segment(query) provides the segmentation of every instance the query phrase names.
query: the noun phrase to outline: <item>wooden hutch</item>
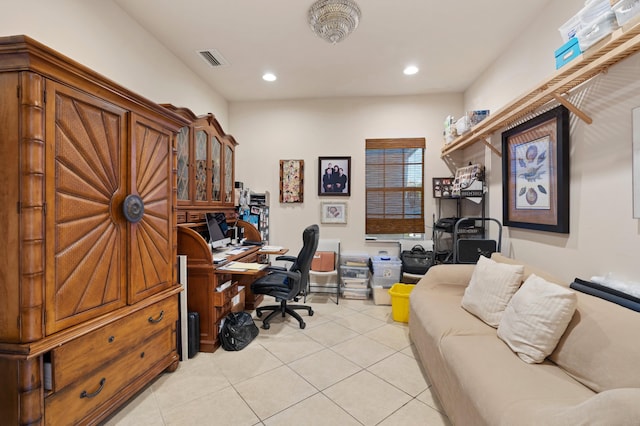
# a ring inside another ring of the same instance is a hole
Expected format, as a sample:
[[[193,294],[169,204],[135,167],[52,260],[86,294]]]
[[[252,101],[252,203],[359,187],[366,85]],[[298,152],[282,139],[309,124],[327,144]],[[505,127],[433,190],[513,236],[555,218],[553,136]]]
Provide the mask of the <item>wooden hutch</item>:
[[[0,415],[2,425],[27,425],[93,424],[102,421],[164,370],[178,368],[176,337],[179,286],[176,274],[177,228],[174,211],[176,204],[176,132],[188,122],[184,118],[132,92],[26,36],[0,37],[0,138],[4,151],[0,159],[3,183],[0,192],[0,263]]]
[[[187,119],[191,123],[181,128],[177,138],[177,198],[178,254],[187,256],[187,310],[198,312],[200,320],[200,351],[212,352],[219,346],[218,333],[220,322],[233,308],[232,300],[238,293],[238,287],[244,287],[244,308],[252,310],[262,301],[263,295],[254,295],[249,288],[256,276],[224,273],[217,271],[210,248],[202,235],[206,235],[206,213],[224,213],[230,226],[242,227],[246,240],[260,241],[260,233],[252,224],[237,219],[234,200],[235,150],[237,143],[233,137],[225,133],[213,114],[197,116],[187,108],[179,108],[169,104],[162,105]],[[254,247],[231,259],[246,262],[258,262],[263,255],[258,254],[258,247]],[[224,289],[220,291],[220,286],[229,283]]]

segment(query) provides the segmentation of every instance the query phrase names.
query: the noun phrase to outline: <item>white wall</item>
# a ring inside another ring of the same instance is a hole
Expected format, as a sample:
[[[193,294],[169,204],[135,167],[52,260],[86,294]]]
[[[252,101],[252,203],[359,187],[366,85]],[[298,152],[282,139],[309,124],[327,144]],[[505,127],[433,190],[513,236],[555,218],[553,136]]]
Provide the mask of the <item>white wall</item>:
[[[54,49],[76,61],[100,73],[121,85],[157,103],[171,103],[177,106],[186,106],[198,115],[212,112],[225,128],[228,124],[228,102],[203,82],[170,52],[110,0],[21,0],[3,2],[0,17],[0,36],[24,34]]]
[[[301,244],[301,231],[307,224],[318,223],[321,228],[321,238],[340,238],[343,250],[375,253],[387,247],[379,244],[365,244],[365,174],[365,138],[380,138],[426,137],[425,179],[427,200],[426,221],[430,226],[435,205],[431,197],[431,178],[435,176],[450,176],[450,172],[439,156],[443,142],[442,135],[444,117],[449,114],[460,114],[462,110],[462,94],[426,96],[384,97],[313,100],[297,100],[273,102],[232,102],[230,106],[231,132],[240,144],[237,148],[236,179],[256,192],[270,191],[271,195],[271,242],[297,250]],[[319,156],[351,156],[351,179],[352,184],[351,197],[318,197],[318,160]],[[280,159],[301,159],[305,161],[304,203],[279,204],[279,163]],[[347,201],[348,224],[320,224],[320,206],[322,201]]]
[[[567,235],[532,231],[513,228],[505,230],[504,251],[509,255],[547,269],[560,278],[571,280],[576,277],[585,278],[610,272],[636,281],[640,280],[640,270],[636,260],[640,249],[640,221],[632,218],[631,109],[640,105],[640,84],[637,77],[640,66],[640,55],[635,55],[591,81],[585,89],[573,94],[571,100],[593,119],[593,124],[587,125],[572,115],[570,137],[570,224],[571,232]],[[550,76],[555,70],[553,51],[563,43],[557,28],[585,3],[580,0],[550,2],[543,14],[532,23],[503,55],[476,82],[465,94],[465,109],[497,109]],[[484,156],[489,173],[490,215],[502,219],[501,158],[487,150]],[[481,157],[479,145],[465,151],[465,156]],[[501,136],[499,131],[492,138],[493,145],[500,147]]]

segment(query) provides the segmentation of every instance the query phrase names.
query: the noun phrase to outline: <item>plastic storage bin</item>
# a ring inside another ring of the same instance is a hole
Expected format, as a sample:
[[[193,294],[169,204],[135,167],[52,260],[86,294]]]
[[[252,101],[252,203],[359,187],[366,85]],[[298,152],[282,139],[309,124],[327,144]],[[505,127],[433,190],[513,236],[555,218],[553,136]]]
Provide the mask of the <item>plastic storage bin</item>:
[[[343,298],[348,299],[361,299],[361,300],[369,298],[370,288],[349,288],[343,287],[341,290]]]
[[[365,278],[342,278],[342,286],[345,288],[367,288],[369,283],[369,280]]]
[[[349,252],[341,252],[340,257],[340,265],[355,266],[368,266],[369,260],[369,253]]]
[[[389,288],[377,287],[372,287],[371,289],[373,296],[373,300],[375,305],[391,305],[391,297],[389,293]]]
[[[584,26],[577,34],[580,49],[583,53],[594,44],[612,32],[618,27],[617,21],[615,15],[612,11],[609,11],[600,16],[597,20],[588,25]]]
[[[388,291],[391,297],[392,315],[394,321],[408,323],[409,319],[409,300],[410,294],[416,286],[409,284],[395,283]]]
[[[340,276],[343,278],[369,278],[369,270],[368,266],[352,266],[340,265]]]
[[[640,13],[640,0],[621,0],[612,7],[613,12],[614,11],[618,25],[622,26],[632,18]]]
[[[372,261],[373,272],[372,279],[372,286],[389,288],[395,283],[399,282],[401,277],[402,263],[400,259],[396,256],[373,256]]]
[[[599,21],[604,14],[612,11],[611,4],[609,0],[592,0],[586,2],[585,6],[579,11],[578,15],[582,23],[583,28],[591,24],[596,21]]]

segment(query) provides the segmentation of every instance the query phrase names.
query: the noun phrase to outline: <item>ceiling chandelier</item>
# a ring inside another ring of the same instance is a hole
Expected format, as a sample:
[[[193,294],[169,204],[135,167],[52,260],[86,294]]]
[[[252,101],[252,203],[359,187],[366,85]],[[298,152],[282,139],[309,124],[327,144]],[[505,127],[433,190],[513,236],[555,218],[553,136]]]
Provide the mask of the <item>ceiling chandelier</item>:
[[[317,0],[311,6],[308,13],[308,21],[313,31],[316,35],[329,42],[335,44],[341,41],[357,28],[360,19],[361,13],[359,6],[352,0]]]

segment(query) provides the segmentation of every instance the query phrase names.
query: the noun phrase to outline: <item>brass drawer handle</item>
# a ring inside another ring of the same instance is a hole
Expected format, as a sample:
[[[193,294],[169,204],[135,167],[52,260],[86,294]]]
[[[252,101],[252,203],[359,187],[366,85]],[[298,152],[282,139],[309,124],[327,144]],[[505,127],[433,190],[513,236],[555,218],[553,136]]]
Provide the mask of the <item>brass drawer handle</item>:
[[[156,319],[152,318],[154,317],[149,317],[148,320],[149,323],[158,323],[163,319],[164,315],[164,311],[163,309],[160,313],[159,317]]]
[[[96,396],[103,390],[105,382],[106,382],[106,378],[102,378],[99,383],[100,385],[98,389],[94,392],[93,393],[89,393],[85,390],[81,391],[80,398],[92,398]]]

